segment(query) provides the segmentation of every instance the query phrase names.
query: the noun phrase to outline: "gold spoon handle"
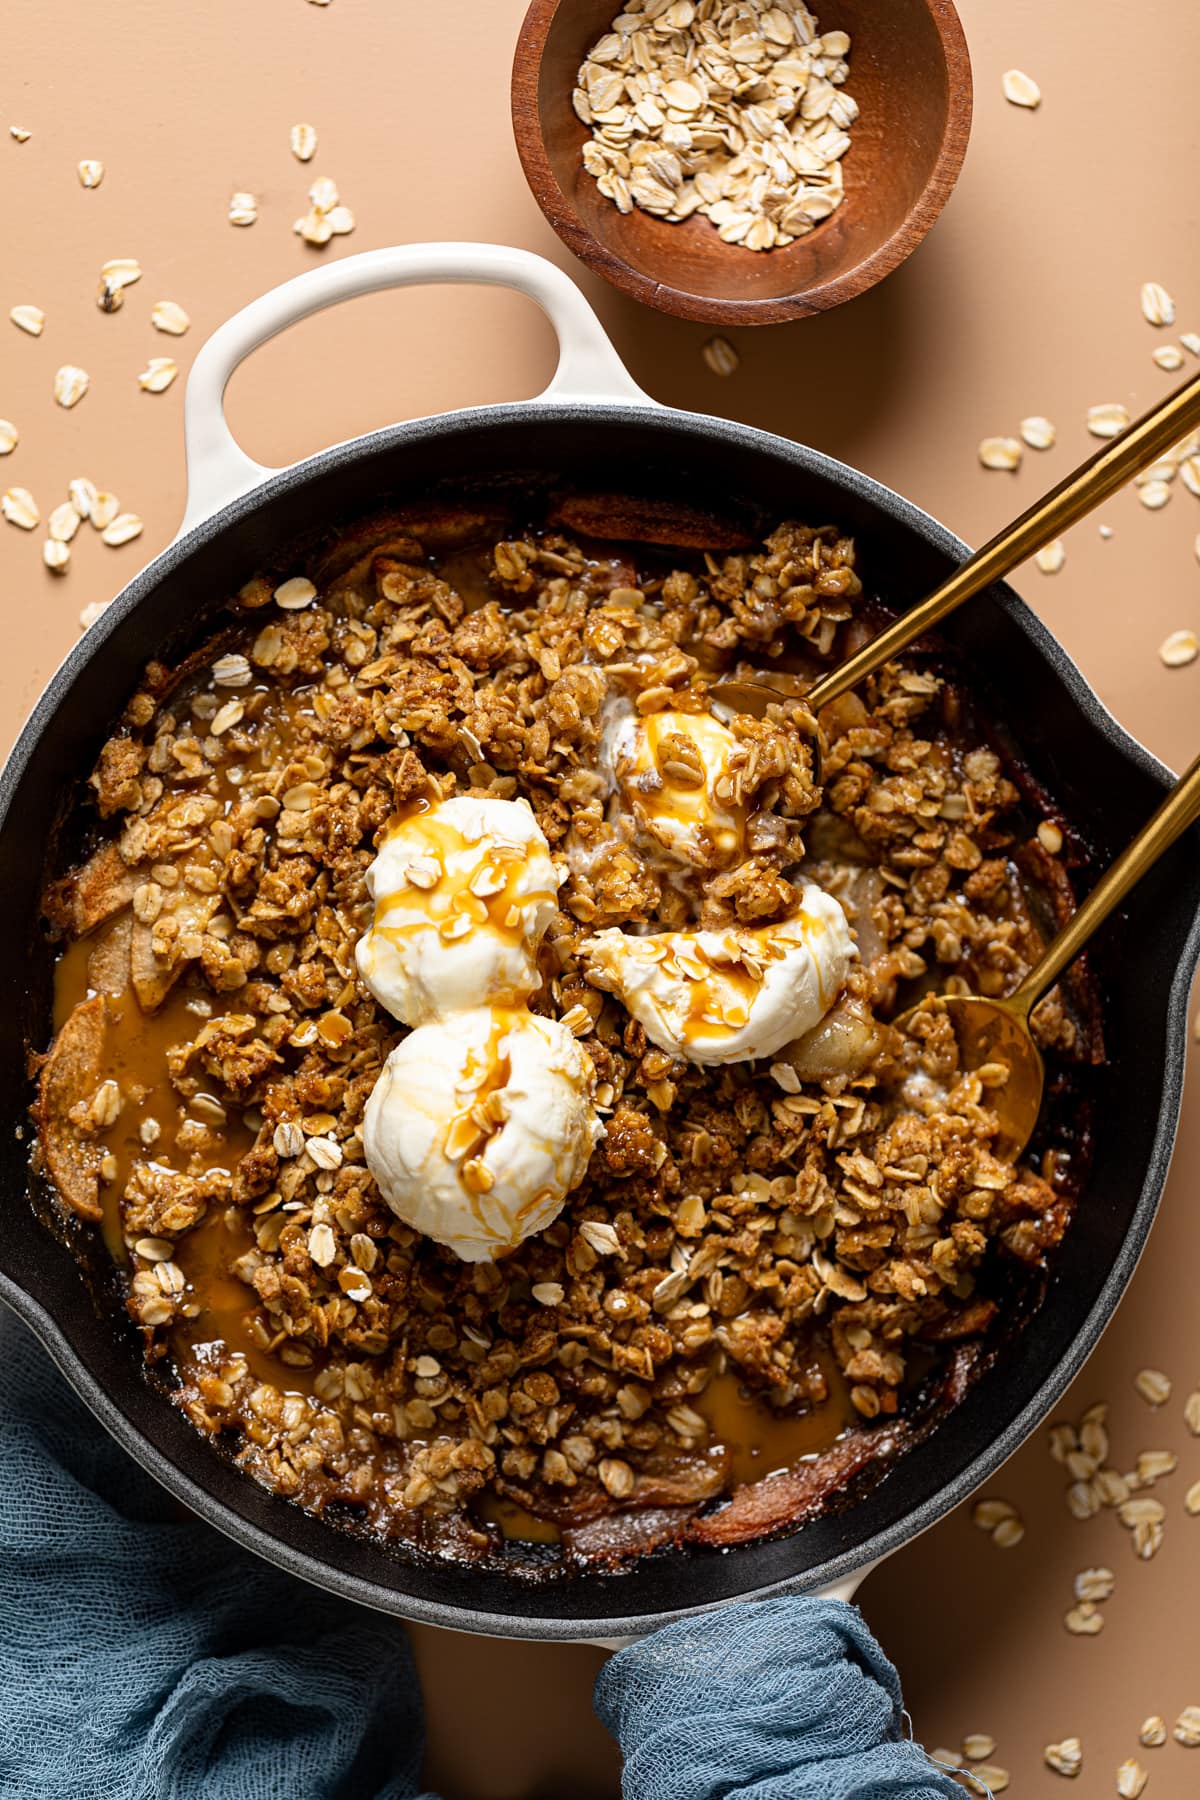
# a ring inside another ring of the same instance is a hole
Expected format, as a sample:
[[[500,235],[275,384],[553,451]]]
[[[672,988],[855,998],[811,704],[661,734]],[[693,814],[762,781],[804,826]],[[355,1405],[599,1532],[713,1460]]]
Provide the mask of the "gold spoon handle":
[[[1143,416],[1110,444],[1106,445],[950,575],[937,590],[816,683],[805,697],[814,712],[843,694],[901,652],[970,597],[1000,579],[1079,520],[1200,424],[1200,380],[1198,376]]]
[[[1027,1011],[1045,994],[1123,899],[1185,830],[1200,817],[1200,755],[1109,870],[1103,876],[1007,1003],[1015,1009]]]

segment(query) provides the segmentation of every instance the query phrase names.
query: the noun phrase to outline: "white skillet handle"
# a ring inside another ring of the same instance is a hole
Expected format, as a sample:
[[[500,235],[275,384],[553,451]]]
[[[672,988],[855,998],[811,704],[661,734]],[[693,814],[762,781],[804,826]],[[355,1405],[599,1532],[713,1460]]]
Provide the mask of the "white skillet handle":
[[[394,287],[436,284],[481,284],[512,288],[536,302],[549,317],[558,338],[559,360],[551,383],[533,403],[558,402],[656,404],[632,381],[588,302],[567,274],[546,260],[517,248],[481,243],[434,242],[395,246],[341,259],[298,276],[259,297],[217,329],[197,355],[188,380],[185,409],[185,436],[189,491],[181,535],[276,472],[249,458],[232,437],[223,408],[224,391],[237,366],[255,349],[297,321],[343,300]]]

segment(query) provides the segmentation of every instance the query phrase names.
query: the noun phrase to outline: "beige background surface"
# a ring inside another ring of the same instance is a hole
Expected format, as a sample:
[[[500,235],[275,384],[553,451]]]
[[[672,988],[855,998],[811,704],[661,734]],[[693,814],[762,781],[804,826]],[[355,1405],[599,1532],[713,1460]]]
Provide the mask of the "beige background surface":
[[[202,8],[142,0],[7,0],[0,94],[0,177],[7,206],[0,256],[0,314],[25,301],[46,309],[46,333],[34,341],[0,318],[0,410],[22,433],[0,479],[32,488],[46,516],[75,474],[86,474],[146,520],[137,544],[108,550],[84,526],[63,579],[41,568],[39,538],[0,524],[0,734],[7,744],[52,666],[75,638],[80,608],[111,596],[174,533],[183,503],[182,378],[160,398],[138,392],[145,357],[175,353],[183,370],[208,331],[258,292],[321,258],[412,238],[469,237],[526,245],[574,268],[526,192],[509,135],[506,82],[521,0],[333,0],[211,0]],[[1158,279],[1178,298],[1178,328],[1200,330],[1198,199],[1200,12],[1182,0],[962,0],[977,80],[976,123],[964,175],[941,223],[912,261],[873,294],[823,319],[736,336],[741,369],[722,382],[700,360],[706,329],[648,313],[581,276],[636,377],[663,401],[739,417],[807,440],[880,476],[976,543],[1087,451],[1086,407],[1110,399],[1139,409],[1171,384],[1150,358],[1163,340],[1139,316],[1139,284]],[[918,1735],[934,1745],[989,1731],[1021,1800],[1058,1793],[1040,1747],[1071,1733],[1085,1741],[1082,1795],[1111,1795],[1120,1759],[1138,1753],[1151,1772],[1150,1800],[1181,1800],[1200,1791],[1200,1750],[1136,1748],[1141,1718],[1200,1702],[1200,1520],[1184,1516],[1182,1491],[1200,1475],[1200,1443],[1182,1425],[1182,1399],[1200,1379],[1195,1273],[1200,1266],[1200,1129],[1194,1077],[1162,1218],[1128,1300],[1064,1410],[1109,1398],[1118,1467],[1147,1447],[1178,1450],[1181,1470],[1158,1490],[1168,1505],[1166,1548],[1144,1565],[1111,1514],[1082,1525],[1069,1517],[1043,1438],[1019,1453],[991,1489],[1019,1503],[1029,1527],[1019,1548],[998,1552],[960,1511],[867,1580],[861,1603],[902,1671]],[[230,414],[250,453],[277,464],[402,416],[536,392],[554,363],[549,331],[535,309],[508,295],[444,291],[372,298],[304,325],[259,354],[232,384]],[[1165,512],[1150,514],[1128,493],[1106,508],[1107,542],[1092,521],[1070,535],[1066,568],[1052,579],[1030,568],[1018,584],[1128,728],[1178,768],[1200,739],[1200,664],[1169,674],[1155,652],[1168,630],[1200,627],[1199,504],[1178,488]],[[616,1759],[587,1702],[598,1651],[503,1645],[417,1632],[431,1715],[431,1777],[449,1798],[616,1794]],[[1036,411],[1058,423],[1059,445],[1012,476],[981,471],[974,446]],[[290,232],[313,175],[333,175],[359,223],[355,233],[316,253]],[[1062,1628],[1074,1571],[1098,1562],[1118,1576],[1100,1637],[1075,1639]],[[100,263],[135,255],[146,273],[117,316],[102,317],[92,299]],[[999,75],[1016,64],[1039,79],[1046,101],[1035,115],[1005,105]],[[1157,1418],[1133,1392],[1132,1375],[1147,1363],[1173,1375],[1176,1394]],[[92,390],[72,413],[52,403],[52,371],[65,361],[88,369]],[[182,341],[153,333],[148,310],[159,297],[180,301],[194,322]],[[288,154],[288,127],[301,119],[317,126],[320,150],[306,170]],[[259,196],[259,222],[238,231],[224,217],[234,188]],[[82,191],[74,170],[81,156],[105,161],[102,188]]]

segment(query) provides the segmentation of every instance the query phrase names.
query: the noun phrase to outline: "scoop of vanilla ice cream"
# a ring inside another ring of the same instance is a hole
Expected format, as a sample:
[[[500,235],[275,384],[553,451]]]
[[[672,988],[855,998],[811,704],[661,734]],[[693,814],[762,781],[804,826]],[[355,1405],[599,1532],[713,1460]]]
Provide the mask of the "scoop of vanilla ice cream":
[[[559,879],[547,842],[528,806],[520,802],[467,795],[448,799],[409,814],[388,831],[366,875],[374,906],[373,922],[355,947],[360,976],[379,1003],[403,1024],[421,1025],[454,1011],[527,997],[540,986],[536,954],[555,912]]]
[[[741,747],[733,733],[711,714],[667,710],[643,717],[618,715],[608,729],[602,751],[620,795],[639,828],[675,860],[707,868],[727,867],[744,853],[745,809],[732,801],[731,762],[741,757]]]
[[[818,1024],[833,1004],[857,952],[841,905],[821,888],[804,883],[797,910],[780,923],[762,927],[631,936],[615,928],[598,933],[584,946],[583,955],[590,982],[617,995],[659,1049],[699,1064],[715,1065],[770,1056]]]
[[[367,1163],[387,1203],[403,1221],[472,1262],[489,1260],[550,1225],[585,1172],[593,1148],[604,1129],[590,1101],[593,1068],[568,1028],[521,1008],[484,1008],[464,1012],[414,1030],[391,1053],[365,1107],[363,1139]]]

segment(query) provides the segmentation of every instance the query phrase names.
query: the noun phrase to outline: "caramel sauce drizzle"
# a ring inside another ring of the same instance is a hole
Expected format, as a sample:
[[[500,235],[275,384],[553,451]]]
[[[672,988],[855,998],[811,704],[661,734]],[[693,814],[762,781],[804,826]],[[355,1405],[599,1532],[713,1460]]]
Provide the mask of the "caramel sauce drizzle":
[[[435,816],[428,802],[422,801],[390,825],[384,842],[404,841],[417,861],[432,859],[438,866],[437,877],[427,886],[413,880],[376,898],[373,931],[397,945],[416,932],[436,926],[449,943],[454,937],[448,926],[460,917],[473,927],[488,930],[506,944],[518,945],[522,937],[522,920],[525,909],[556,900],[557,886],[521,891],[521,876],[526,866],[527,850],[514,845],[472,842],[453,821]],[[484,872],[501,884],[491,893],[476,893],[471,886]]]
[[[669,849],[678,828],[692,831],[698,840],[711,844],[719,862],[732,865],[744,850],[747,811],[744,805],[718,796],[714,788],[725,772],[724,760],[715,774],[710,770],[703,749],[726,748],[727,729],[708,714],[686,714],[669,711],[649,714],[638,722],[635,750],[618,758],[616,773],[624,795],[647,829]],[[663,742],[674,732],[692,738],[701,755],[705,775],[700,782],[685,782],[673,776]]]

